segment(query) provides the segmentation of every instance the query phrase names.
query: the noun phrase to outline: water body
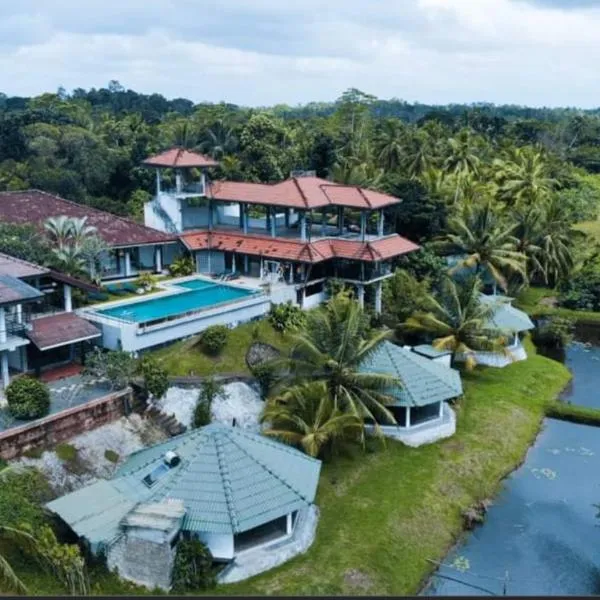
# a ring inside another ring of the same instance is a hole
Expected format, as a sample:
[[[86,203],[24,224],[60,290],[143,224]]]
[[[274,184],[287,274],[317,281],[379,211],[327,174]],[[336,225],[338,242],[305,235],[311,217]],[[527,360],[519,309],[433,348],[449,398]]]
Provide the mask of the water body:
[[[472,533],[444,559],[444,565],[432,579],[423,595],[503,595],[505,588],[508,595],[600,595],[600,520],[595,517],[599,510],[593,505],[600,504],[600,428],[547,419],[534,446],[529,451],[525,463],[504,482],[503,489],[488,512],[485,523]],[[563,394],[564,401],[600,408],[600,348],[576,343],[567,348],[564,359],[574,375],[574,382]]]

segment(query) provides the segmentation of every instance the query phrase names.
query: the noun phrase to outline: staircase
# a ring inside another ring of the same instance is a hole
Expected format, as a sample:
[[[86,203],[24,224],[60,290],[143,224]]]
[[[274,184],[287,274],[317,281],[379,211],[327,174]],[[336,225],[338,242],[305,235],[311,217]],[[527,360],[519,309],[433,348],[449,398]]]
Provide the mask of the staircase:
[[[179,422],[173,414],[169,415],[163,412],[155,406],[149,405],[146,409],[144,415],[148,418],[165,433],[171,437],[185,433],[188,428]]]
[[[165,227],[166,232],[171,233],[178,233],[178,230],[175,224],[167,212],[165,211],[160,202],[160,200],[157,196],[151,203],[153,211],[157,217],[161,219]]]

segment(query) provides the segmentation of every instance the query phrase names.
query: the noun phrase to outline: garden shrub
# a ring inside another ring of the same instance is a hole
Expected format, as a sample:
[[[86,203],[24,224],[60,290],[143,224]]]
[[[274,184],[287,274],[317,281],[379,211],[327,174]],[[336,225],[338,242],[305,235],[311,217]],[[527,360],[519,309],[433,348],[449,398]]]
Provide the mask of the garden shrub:
[[[201,346],[206,353],[214,356],[220,354],[227,342],[229,331],[227,327],[223,325],[212,325],[203,332],[200,339]]]
[[[116,452],[110,449],[107,449],[104,454],[105,459],[114,464],[115,464],[119,461],[120,457],[120,455]]]
[[[151,291],[156,288],[157,278],[156,276],[149,272],[146,272],[139,275],[135,282],[138,287],[146,291]]]
[[[176,277],[181,277],[190,275],[194,273],[195,269],[194,262],[192,258],[188,256],[184,256],[177,259],[168,267],[169,272],[171,276]]]
[[[194,413],[193,424],[195,428],[201,427],[210,424],[211,420],[211,410],[213,401],[218,397],[226,398],[227,395],[222,384],[212,376],[208,376],[202,382],[198,398]]]
[[[114,389],[124,389],[134,378],[138,368],[137,361],[130,353],[121,350],[115,351],[104,351],[96,347],[94,352],[89,355],[86,360],[85,373],[86,375],[103,379],[109,382]]]
[[[56,446],[55,451],[56,454],[59,459],[66,462],[71,462],[76,460],[78,453],[76,447],[70,444],[63,443]]]
[[[256,364],[251,369],[252,375],[257,381],[260,387],[262,398],[267,398],[276,380],[276,370],[273,365],[267,362]]]
[[[154,398],[159,399],[165,395],[168,389],[169,385],[168,373],[155,359],[149,356],[144,356],[139,363],[139,372],[143,379],[143,384],[146,392]]]
[[[182,540],[178,543],[172,573],[172,591],[176,593],[182,593],[209,589],[216,585],[216,574],[213,565],[213,558],[211,553],[207,546],[197,539],[190,540]]]
[[[546,320],[532,332],[532,340],[538,346],[561,349],[568,345],[574,339],[575,321],[568,318],[556,316],[552,316]]]
[[[305,317],[305,313],[300,307],[295,305],[290,301],[279,304],[273,304],[268,314],[268,319],[275,330],[282,333],[286,331],[295,330],[301,327],[304,322]]]
[[[39,418],[45,416],[49,413],[50,405],[50,392],[47,385],[37,379],[25,376],[14,379],[6,389],[6,398],[9,410],[12,416],[18,419],[26,420]]]
[[[0,521],[3,525],[20,528],[24,524],[28,524],[35,528],[39,527],[47,520],[42,506],[53,498],[53,493],[47,480],[41,472],[33,468],[27,468],[17,471],[9,469],[3,471],[0,475]]]

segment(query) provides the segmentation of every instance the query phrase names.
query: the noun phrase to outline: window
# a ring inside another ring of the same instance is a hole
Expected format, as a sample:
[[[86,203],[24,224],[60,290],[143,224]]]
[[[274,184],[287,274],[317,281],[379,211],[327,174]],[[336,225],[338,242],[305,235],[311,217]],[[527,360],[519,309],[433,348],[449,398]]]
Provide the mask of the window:
[[[162,463],[155,468],[152,472],[145,476],[142,480],[147,487],[151,487],[162,477],[169,471],[169,467],[166,464]]]

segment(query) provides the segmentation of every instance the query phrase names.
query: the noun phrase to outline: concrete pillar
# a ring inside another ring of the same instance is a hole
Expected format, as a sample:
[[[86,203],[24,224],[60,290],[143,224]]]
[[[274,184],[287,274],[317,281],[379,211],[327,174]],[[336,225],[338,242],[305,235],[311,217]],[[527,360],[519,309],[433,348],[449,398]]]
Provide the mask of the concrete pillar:
[[[339,235],[342,235],[344,230],[344,210],[342,206],[338,206],[338,229]]]
[[[16,315],[17,323],[22,324],[23,320],[23,316],[22,305],[20,304],[19,303],[16,307]]]
[[[5,388],[9,385],[10,381],[9,375],[8,356],[8,352],[4,350],[1,354],[0,362],[1,360],[1,370],[3,387]]]
[[[161,182],[160,169],[157,169],[156,172],[156,195],[159,196],[161,192]]]
[[[125,262],[124,269],[124,273],[125,277],[127,277],[131,276],[131,255],[129,250],[125,250],[124,254]]]
[[[244,271],[247,275],[249,271],[249,260],[248,255],[244,255]]]
[[[384,221],[385,219],[384,214],[384,210],[380,209],[379,213],[378,226],[378,236],[381,236],[380,237],[384,235]]]
[[[155,269],[157,273],[161,273],[163,269],[162,260],[162,249],[160,246],[156,246],[155,249]]]
[[[72,301],[72,289],[70,285],[64,284],[63,286],[64,304],[64,308],[65,312],[73,312]]]
[[[411,424],[410,417],[410,407],[406,407],[406,411],[405,426],[406,428],[410,428]]]
[[[241,206],[243,213],[243,233],[246,234],[248,233],[248,205],[246,204],[241,204]]]
[[[7,338],[6,316],[5,309],[4,307],[0,307],[0,343],[5,342],[6,342]]]
[[[270,223],[271,235],[272,237],[276,237],[276,212],[272,209],[270,207]]]
[[[439,417],[442,418],[443,416],[443,414],[444,402],[440,402],[440,404]]]
[[[176,170],[175,176],[176,180],[176,190],[179,194],[182,190],[182,178],[180,170]]]
[[[364,297],[365,293],[364,286],[362,285],[358,285],[357,288],[357,297],[359,304],[361,308],[364,308]]]
[[[375,310],[376,314],[382,314],[382,281],[380,281],[375,284]]]
[[[299,215],[300,223],[300,229],[301,241],[305,242],[307,239],[306,215],[306,214],[303,210]]]
[[[260,260],[260,271],[259,269],[260,281],[264,280],[263,279],[263,266],[264,268],[263,262],[263,258],[261,255]]]
[[[290,210],[291,209],[287,208],[285,210],[285,228],[288,229],[289,229],[290,225]]]
[[[213,229],[213,203],[209,198],[208,207],[208,229],[211,230]]]
[[[232,273],[235,273],[236,269],[236,254],[234,253],[232,253]]]
[[[325,207],[321,209],[321,235],[325,237],[326,229],[326,219],[327,211]]]
[[[290,512],[286,517],[286,533],[287,535],[291,535],[293,530],[292,523],[292,515]]]
[[[289,284],[293,284],[294,280],[294,266],[291,262],[288,276],[288,280]]]
[[[361,211],[360,218],[360,232],[361,240],[365,241],[364,240],[366,235],[367,223],[367,214],[365,211]]]

